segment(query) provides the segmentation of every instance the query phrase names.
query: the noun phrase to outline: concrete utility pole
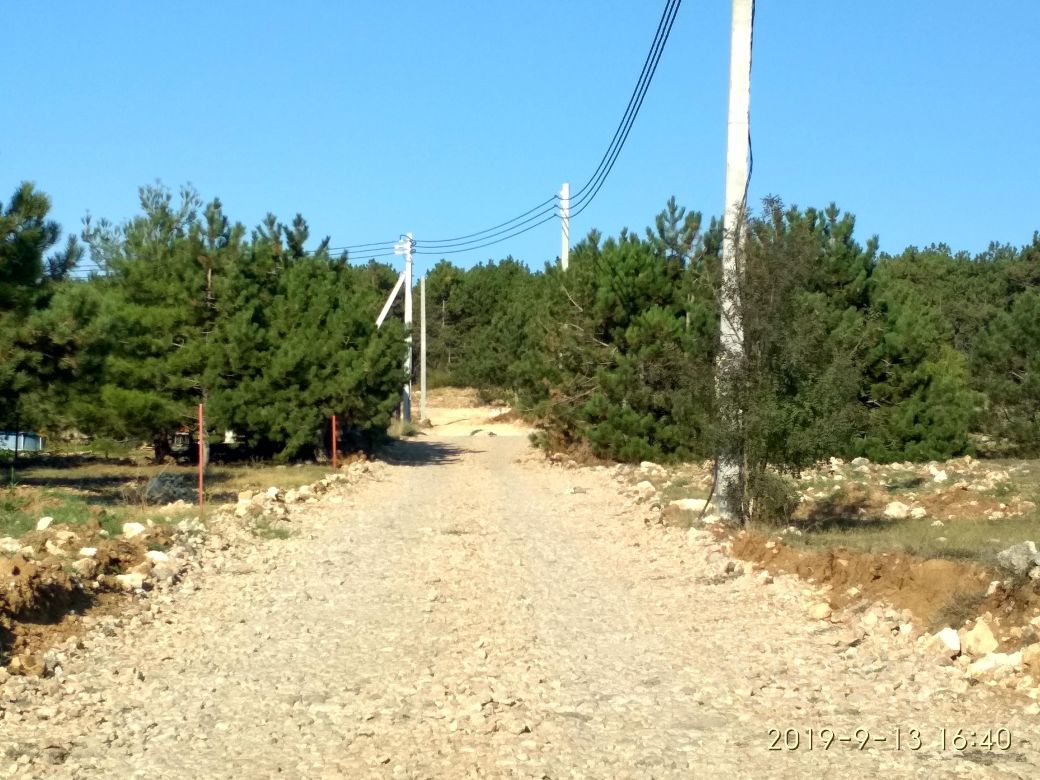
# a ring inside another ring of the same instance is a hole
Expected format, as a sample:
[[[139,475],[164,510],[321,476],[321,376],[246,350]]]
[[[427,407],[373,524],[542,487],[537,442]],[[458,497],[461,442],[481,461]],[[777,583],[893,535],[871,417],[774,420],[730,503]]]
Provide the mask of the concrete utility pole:
[[[411,387],[412,365],[412,346],[413,342],[411,324],[412,326],[412,256],[414,245],[412,234],[408,233],[404,239],[395,243],[394,252],[405,257],[405,268],[386,305],[383,312],[377,321],[377,325],[381,323],[400,286],[404,286],[405,296],[405,303],[404,322],[406,330],[406,349],[405,363],[406,379],[402,394],[402,419],[407,422],[411,422]]]
[[[560,255],[561,267],[566,272],[569,264],[569,209],[570,205],[569,182],[564,182],[561,189],[560,196],[561,240],[561,253]]]
[[[404,322],[406,330],[406,339],[407,351],[405,367],[406,373],[406,381],[403,392],[402,413],[403,418],[407,423],[412,421],[411,410],[412,353],[413,340],[412,331],[413,314],[412,297],[412,286],[413,282],[412,267],[412,255],[414,243],[411,233],[407,233],[407,250],[405,254],[405,301]]]
[[[746,219],[746,193],[749,170],[749,117],[753,0],[733,0],[732,6],[730,71],[724,215],[724,238],[722,260],[720,351],[717,366],[719,391],[727,392],[727,377],[738,370],[744,359],[743,331],[737,285]],[[727,447],[718,457],[716,480],[717,507],[722,518],[730,522],[743,521],[744,464],[742,448]],[[729,408],[723,397],[722,409],[731,419],[724,421],[730,426],[740,426],[741,410]]]
[[[427,420],[427,341],[426,318],[426,300],[425,283],[426,279],[425,275],[421,278],[420,287],[420,331],[421,335],[420,344],[420,388],[421,392],[420,407],[420,421]]]

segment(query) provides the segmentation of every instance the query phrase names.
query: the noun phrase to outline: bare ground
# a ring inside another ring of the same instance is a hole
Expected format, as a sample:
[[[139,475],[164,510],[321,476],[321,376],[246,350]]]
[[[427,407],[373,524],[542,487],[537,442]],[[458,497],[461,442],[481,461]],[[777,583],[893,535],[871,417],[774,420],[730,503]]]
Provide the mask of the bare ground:
[[[241,550],[215,551],[211,563],[173,595],[142,603],[139,615],[91,633],[51,679],[14,678],[0,689],[0,775],[80,777],[905,777],[1036,777],[1040,771],[1040,727],[1011,693],[986,686],[967,688],[954,668],[926,665],[910,643],[871,637],[851,647],[840,639],[840,627],[806,618],[806,608],[820,598],[794,577],[721,576],[709,567],[715,540],[674,528],[645,528],[642,516],[607,470],[550,467],[519,437],[479,435],[459,438],[428,436],[398,445],[374,480],[297,514],[297,535]],[[1010,749],[978,745],[999,728],[1008,729]],[[977,745],[958,750],[957,731]]]

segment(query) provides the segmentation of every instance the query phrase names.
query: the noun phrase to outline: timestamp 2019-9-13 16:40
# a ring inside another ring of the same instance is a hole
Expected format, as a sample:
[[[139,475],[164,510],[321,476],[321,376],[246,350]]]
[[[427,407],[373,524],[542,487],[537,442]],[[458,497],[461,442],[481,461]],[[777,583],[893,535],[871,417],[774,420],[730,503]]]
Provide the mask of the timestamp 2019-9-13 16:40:
[[[859,728],[848,730],[825,728],[772,728],[767,731],[768,742],[767,749],[771,751],[826,751],[836,747],[846,746],[859,750],[875,748],[914,751],[928,750],[949,751],[982,751],[1005,752],[1011,749],[1013,741],[1011,731],[1004,727],[976,729],[966,728],[937,728],[925,729],[900,727],[878,730]]]

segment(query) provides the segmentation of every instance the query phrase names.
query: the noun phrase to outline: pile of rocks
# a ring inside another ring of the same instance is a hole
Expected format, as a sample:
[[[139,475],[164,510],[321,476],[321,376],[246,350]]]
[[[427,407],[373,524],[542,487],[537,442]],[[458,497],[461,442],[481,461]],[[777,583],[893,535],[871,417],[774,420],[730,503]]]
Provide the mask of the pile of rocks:
[[[287,490],[274,486],[263,492],[239,494],[239,503],[215,508],[204,524],[198,517],[183,520],[173,526],[152,521],[123,523],[120,533],[112,536],[96,527],[56,524],[51,517],[40,518],[35,530],[22,539],[0,537],[0,552],[58,572],[67,572],[72,586],[86,592],[115,591],[143,597],[131,604],[155,605],[166,602],[178,590],[195,590],[206,571],[224,571],[234,567],[252,567],[258,554],[264,558],[279,554],[277,548],[266,547],[255,532],[258,522],[289,524],[293,510],[322,500],[339,504],[343,499],[338,495],[328,495],[336,486],[353,484],[374,475],[375,468],[365,461],[356,461],[316,482]],[[11,667],[11,673],[20,674],[27,670],[48,675],[67,648],[48,651],[38,670],[23,662],[21,669]],[[110,615],[98,620],[119,622],[123,618]],[[139,620],[130,606],[126,620]],[[7,672],[0,665],[0,683],[7,679]],[[95,621],[84,617],[84,625]]]
[[[999,685],[1021,691],[1034,700],[1040,697],[1040,617],[1035,618],[1027,627],[1013,627],[1003,639],[1021,648],[1012,652],[999,652],[1002,643],[995,634],[996,624],[992,615],[988,613],[958,630],[948,626],[935,634],[920,637],[919,642],[923,650],[937,658],[942,663],[952,663],[963,670],[966,680],[992,685]],[[1040,706],[1033,704],[1034,713],[1040,714]]]
[[[1019,544],[1014,545],[998,553],[996,557],[998,566],[1013,578],[1018,579],[1027,577],[1031,580],[1040,580],[1040,554],[1034,541],[1025,541]]]
[[[123,523],[120,535],[111,539],[106,531],[92,533],[88,528],[72,525],[54,526],[52,517],[43,517],[38,521],[35,531],[22,540],[6,537],[0,540],[0,552],[19,556],[24,560],[71,571],[85,591],[94,591],[115,588],[131,591],[153,586],[166,587],[175,581],[183,565],[184,550],[180,546],[169,544],[173,535],[169,529],[150,520],[145,524],[134,522]],[[120,574],[108,575],[114,568],[117,572],[130,560],[135,563]],[[168,552],[149,548],[153,546],[169,547]]]
[[[958,630],[948,626],[935,634],[923,633],[915,626],[913,613],[878,602],[868,605],[856,599],[859,590],[853,587],[846,595],[853,599],[847,610],[835,610],[828,599],[828,588],[793,583],[793,575],[777,575],[794,588],[799,588],[807,604],[807,618],[831,624],[836,631],[834,643],[842,653],[859,654],[864,644],[919,658],[923,668],[936,663],[948,667],[956,684],[952,687],[963,690],[973,684],[999,685],[1025,693],[1034,702],[1026,709],[1033,714],[1040,714],[1040,617],[1024,628],[1012,627],[997,641],[993,616],[987,613]],[[730,543],[695,525],[686,532],[686,546],[692,570],[698,572],[697,582],[713,586],[742,576],[759,586],[773,586],[774,576],[750,563],[734,558]],[[627,498],[635,505],[646,506],[651,516],[659,525],[662,500],[657,487],[645,477],[651,475],[659,481],[665,475],[662,468],[645,463],[638,469],[619,467],[613,472]],[[1003,569],[1011,576],[1040,579],[1040,552],[1031,541],[1006,550],[998,556]],[[717,520],[705,499],[678,499],[667,503],[677,509],[705,514],[706,523]],[[887,517],[923,517],[915,507],[893,501],[886,509]],[[869,461],[858,459],[851,464],[853,468],[870,468]],[[846,464],[833,458],[827,466],[840,471]],[[1022,647],[1011,652],[1001,652],[1001,647]],[[944,481],[937,468],[933,480]]]
[[[244,519],[268,523],[286,523],[290,520],[293,505],[304,505],[316,503],[338,483],[354,484],[363,476],[371,472],[371,467],[368,462],[358,461],[341,468],[338,473],[334,473],[314,483],[286,490],[276,486],[271,486],[265,491],[243,491],[238,494],[236,504],[231,511],[235,518]]]
[[[151,478],[145,485],[142,491],[142,498],[149,503],[158,504],[166,504],[179,501],[190,502],[197,499],[197,488],[193,478],[183,474],[168,472],[163,472]]]

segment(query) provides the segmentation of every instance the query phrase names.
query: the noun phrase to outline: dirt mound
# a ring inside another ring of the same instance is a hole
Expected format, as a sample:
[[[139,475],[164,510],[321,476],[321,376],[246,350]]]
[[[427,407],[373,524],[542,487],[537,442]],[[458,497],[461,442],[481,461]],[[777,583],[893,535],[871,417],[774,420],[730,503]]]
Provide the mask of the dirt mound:
[[[427,406],[454,408],[473,408],[485,405],[481,398],[478,390],[471,388],[449,387],[434,388],[427,391]],[[416,393],[416,399],[420,395]]]
[[[59,567],[39,564],[19,555],[12,558],[0,560],[0,619],[40,620],[51,620],[63,613],[82,596],[82,591],[76,582]]]
[[[818,584],[832,586],[831,602],[834,607],[844,607],[859,601],[881,601],[911,612],[927,626],[951,621],[960,610],[959,605],[983,605],[989,584],[994,578],[990,572],[978,565],[966,562],[942,559],[924,560],[902,553],[868,553],[842,548],[818,551],[795,549],[774,538],[742,531],[732,538],[732,551],[740,558],[759,564],[771,573],[791,573]],[[964,620],[975,615],[964,614]]]
[[[56,525],[25,535],[21,541],[35,551],[32,560],[20,555],[0,560],[0,663],[6,663],[9,671],[18,674],[43,674],[45,650],[82,631],[80,614],[88,610],[93,613],[118,601],[123,591],[114,575],[126,572],[144,561],[149,548],[167,546],[174,540],[170,528],[164,525],[153,526],[132,539],[107,538],[96,518],[80,525]],[[72,577],[67,570],[71,562],[77,558],[81,547],[94,547],[95,572],[84,578]]]

